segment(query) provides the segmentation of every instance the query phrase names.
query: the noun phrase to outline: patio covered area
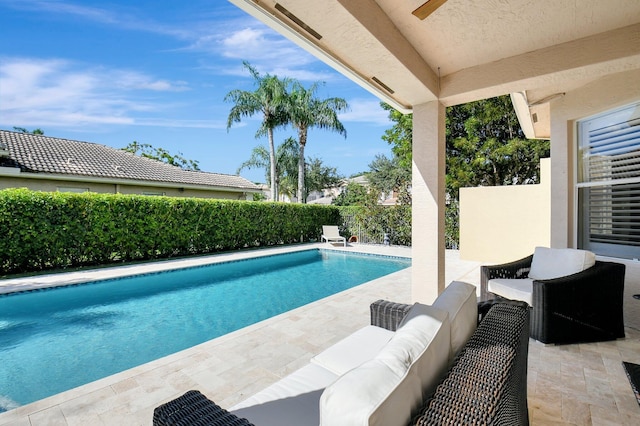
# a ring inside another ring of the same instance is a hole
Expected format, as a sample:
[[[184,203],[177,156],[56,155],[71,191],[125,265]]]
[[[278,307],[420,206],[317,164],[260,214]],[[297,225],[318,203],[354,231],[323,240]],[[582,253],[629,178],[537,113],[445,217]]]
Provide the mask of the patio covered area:
[[[413,113],[413,245],[415,264],[412,283],[412,300],[429,303],[444,289],[445,131],[445,107],[511,93],[522,126],[528,137],[551,139],[551,199],[549,239],[552,248],[584,248],[590,241],[584,239],[579,223],[584,220],[581,204],[591,184],[580,169],[583,149],[578,140],[583,119],[627,106],[631,109],[622,121],[629,127],[637,126],[640,96],[640,3],[634,0],[531,1],[527,0],[490,1],[484,0],[416,0],[401,2],[390,0],[331,0],[325,1],[299,0],[230,1],[264,22],[400,111]],[[628,244],[624,255],[615,257],[638,258],[639,236],[624,235],[622,245]],[[637,174],[629,183],[635,188],[640,184]],[[612,174],[611,180],[622,178]]]
[[[634,356],[618,345],[638,345],[635,325],[639,303],[631,296],[639,292],[640,224],[640,141],[637,130],[640,125],[640,3],[632,0],[533,1],[525,0],[418,0],[399,2],[392,0],[331,0],[316,2],[309,0],[230,0],[400,111],[413,114],[413,260],[410,300],[431,303],[445,288],[447,263],[444,238],[445,184],[445,107],[510,93],[523,131],[530,138],[551,139],[550,204],[546,230],[550,247],[589,249],[602,258],[626,264],[625,307],[626,340],[603,344],[544,347],[531,343],[530,389],[531,415],[534,424],[629,424],[637,422],[638,404],[619,401],[604,406],[592,403],[604,401],[614,382],[628,387],[626,380],[616,379],[612,358]],[[594,399],[573,396],[583,392],[601,396]],[[625,171],[616,170],[615,163],[624,157]],[[626,405],[630,417],[618,411]],[[612,130],[616,135],[601,136]]]

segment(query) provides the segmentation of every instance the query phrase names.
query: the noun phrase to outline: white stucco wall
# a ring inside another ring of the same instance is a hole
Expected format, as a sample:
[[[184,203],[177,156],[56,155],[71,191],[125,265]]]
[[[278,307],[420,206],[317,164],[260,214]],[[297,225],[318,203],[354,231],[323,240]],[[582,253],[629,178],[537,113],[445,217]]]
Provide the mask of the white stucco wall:
[[[550,159],[541,159],[541,184],[464,188],[460,188],[460,259],[497,264],[516,260],[532,254],[536,246],[550,246]]]

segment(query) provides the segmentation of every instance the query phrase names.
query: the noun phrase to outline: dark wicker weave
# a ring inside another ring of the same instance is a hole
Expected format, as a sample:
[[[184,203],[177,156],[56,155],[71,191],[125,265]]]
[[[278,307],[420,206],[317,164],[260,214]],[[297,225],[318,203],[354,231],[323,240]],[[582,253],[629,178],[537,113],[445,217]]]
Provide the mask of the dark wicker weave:
[[[640,365],[623,361],[622,363],[626,374],[631,386],[631,388],[637,400],[638,404],[640,404]]]
[[[377,300],[370,305],[371,319],[371,325],[377,326],[392,331],[396,331],[400,323],[412,306],[412,305],[398,303],[382,300]]]
[[[531,324],[531,337],[544,343],[566,343],[604,341],[624,337],[623,302],[625,264],[597,261],[594,266],[577,274],[550,280],[533,280]],[[527,278],[532,256],[512,263],[493,266],[482,266],[481,271],[481,300],[496,298],[498,296],[486,290],[488,281],[495,278]]]
[[[527,372],[529,313],[528,304],[520,302],[496,303],[479,325],[476,331],[461,351],[444,380],[437,388],[434,395],[426,402],[425,406],[413,424],[417,426],[438,425],[528,425],[527,386]]]
[[[255,426],[244,418],[240,418],[230,413],[217,405],[208,399],[199,392],[194,390],[190,390],[180,397],[155,408],[153,418],[153,426]]]

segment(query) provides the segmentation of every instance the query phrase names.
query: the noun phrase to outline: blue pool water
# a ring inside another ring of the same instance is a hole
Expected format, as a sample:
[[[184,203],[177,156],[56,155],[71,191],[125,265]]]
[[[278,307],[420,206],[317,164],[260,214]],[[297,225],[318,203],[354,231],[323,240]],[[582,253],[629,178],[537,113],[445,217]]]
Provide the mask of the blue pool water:
[[[410,266],[410,259],[356,254],[321,250],[308,250],[294,253],[97,282],[90,284],[0,296],[0,412],[67,390],[187,348],[357,285]]]

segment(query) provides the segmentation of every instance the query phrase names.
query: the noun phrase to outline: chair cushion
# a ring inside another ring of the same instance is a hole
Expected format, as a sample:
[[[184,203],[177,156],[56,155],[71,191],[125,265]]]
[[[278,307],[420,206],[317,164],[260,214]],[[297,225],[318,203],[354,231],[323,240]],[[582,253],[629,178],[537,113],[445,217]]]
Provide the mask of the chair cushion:
[[[319,366],[314,364],[307,364],[268,387],[230,408],[230,410],[236,411],[247,407],[260,405],[272,401],[299,396],[323,389],[337,379],[338,376]]]
[[[541,247],[536,247],[534,253],[529,274],[529,278],[536,280],[544,280],[562,277],[578,273],[595,265],[595,254],[589,251],[574,249],[561,249]]]
[[[337,375],[341,375],[354,368],[375,357],[378,353],[389,341],[396,333],[380,327],[369,325],[358,330],[332,346],[312,358],[311,362],[324,368]]]
[[[336,380],[338,376],[315,364],[308,364],[270,386],[231,408],[232,413],[239,417],[246,418],[254,424],[262,426],[298,426],[302,424],[320,424],[319,401],[324,388]]]
[[[447,312],[423,304],[423,314],[417,315],[398,329],[390,341],[373,359],[346,373],[325,389],[320,400],[320,424],[324,426],[343,425],[382,426],[398,424],[408,424],[411,418],[420,407],[425,396],[431,394],[447,369],[450,355],[450,325]]]
[[[452,357],[455,357],[460,350],[466,343],[476,329],[478,320],[477,297],[475,285],[467,283],[453,280],[437,298],[433,303],[433,307],[447,311],[451,325],[451,345]]]
[[[490,292],[511,300],[517,300],[525,302],[532,307],[533,279],[529,278],[527,279],[493,279],[488,281],[487,289]]]

